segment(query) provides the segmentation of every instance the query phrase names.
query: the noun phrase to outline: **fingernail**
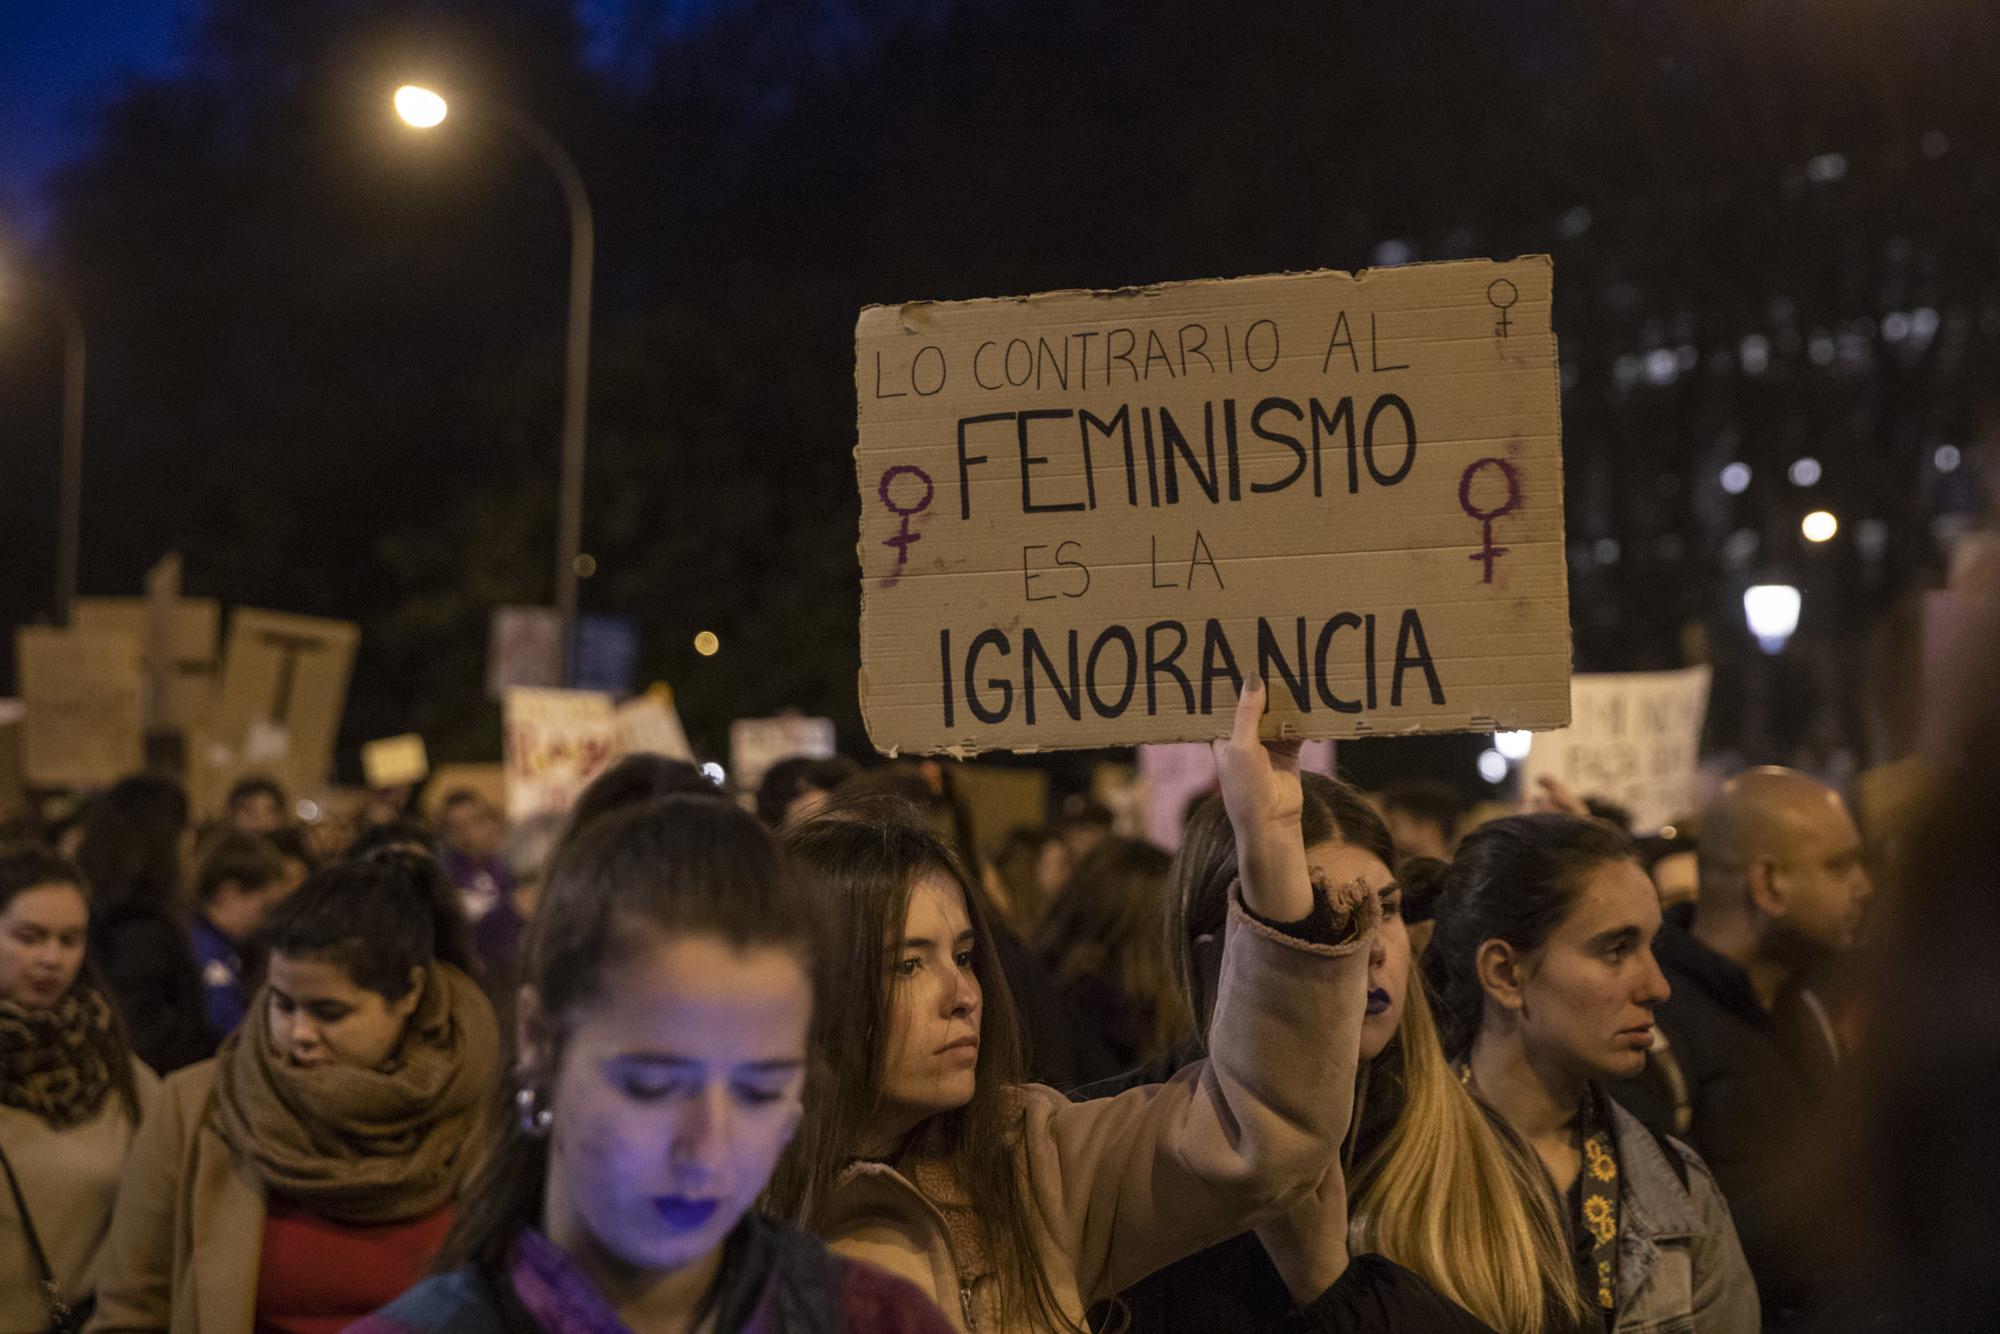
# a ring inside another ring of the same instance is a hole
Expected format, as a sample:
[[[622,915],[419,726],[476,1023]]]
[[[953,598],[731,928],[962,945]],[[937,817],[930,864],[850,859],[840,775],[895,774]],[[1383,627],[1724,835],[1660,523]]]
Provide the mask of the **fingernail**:
[[[1252,692],[1262,690],[1265,686],[1260,675],[1252,674],[1245,678],[1245,692]]]

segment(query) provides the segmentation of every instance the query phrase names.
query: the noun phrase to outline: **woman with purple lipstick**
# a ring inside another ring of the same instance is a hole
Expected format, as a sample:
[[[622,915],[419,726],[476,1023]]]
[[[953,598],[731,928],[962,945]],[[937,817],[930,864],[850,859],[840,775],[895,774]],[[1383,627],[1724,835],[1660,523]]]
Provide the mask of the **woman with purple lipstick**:
[[[925,1295],[885,1273],[830,1256],[818,1241],[756,1213],[769,1176],[800,1122],[813,1073],[809,1043],[819,966],[813,896],[756,819],[712,798],[677,796],[617,807],[578,825],[557,856],[526,946],[516,1019],[517,1062],[483,1169],[466,1197],[434,1275],[350,1330],[350,1334],[484,1333],[803,1334],[942,1334],[948,1327]]]
[[[1123,1293],[1132,1334],[1157,1334],[1184,1329],[1421,1330],[1442,1334],[1495,1328],[1510,1331],[1564,1330],[1583,1312],[1563,1247],[1559,1222],[1527,1149],[1466,1092],[1445,1059],[1412,958],[1393,843],[1384,821],[1353,788],[1334,779],[1305,773],[1300,834],[1316,878],[1362,883],[1380,901],[1384,922],[1370,946],[1353,1120],[1338,1162],[1314,1192],[1277,1217],[1160,1271]],[[1222,971],[1220,940],[1228,888],[1239,872],[1237,839],[1222,804],[1211,797],[1192,810],[1169,880],[1169,939],[1196,1038],[1179,1055],[1132,1078],[1158,1079],[1211,1046]]]
[[[1705,1334],[1747,1334],[1760,1326],[1758,1297],[1726,1204],[1702,1159],[1676,1140],[1653,1134],[1605,1093],[1601,1082],[1637,1074],[1653,1037],[1653,1008],[1670,994],[1651,947],[1662,917],[1657,894],[1626,835],[1605,823],[1566,815],[1526,815],[1497,820],[1469,835],[1443,874],[1436,900],[1437,928],[1425,959],[1447,1051],[1465,1082],[1505,1118],[1541,1161],[1548,1198],[1561,1205],[1569,1252],[1595,1328],[1607,1331],[1701,1330]]]

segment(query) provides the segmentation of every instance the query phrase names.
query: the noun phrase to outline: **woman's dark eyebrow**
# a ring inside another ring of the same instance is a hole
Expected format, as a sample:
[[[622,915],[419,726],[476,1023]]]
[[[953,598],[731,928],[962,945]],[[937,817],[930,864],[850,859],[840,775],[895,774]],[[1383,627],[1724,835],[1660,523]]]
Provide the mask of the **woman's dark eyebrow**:
[[[1616,943],[1635,943],[1641,936],[1640,927],[1628,925],[1601,932],[1591,938],[1590,944],[1596,948]]]
[[[899,944],[889,948],[886,953],[896,953],[906,950],[927,950],[936,948],[937,942],[927,937],[906,937]],[[955,944],[966,944],[976,939],[976,933],[969,928],[957,936]]]
[[[703,1068],[705,1063],[669,1053],[646,1052],[623,1053],[610,1059],[619,1064],[659,1067],[675,1070]],[[732,1068],[753,1073],[793,1073],[805,1067],[805,1057],[792,1058],[780,1058],[742,1063]]]

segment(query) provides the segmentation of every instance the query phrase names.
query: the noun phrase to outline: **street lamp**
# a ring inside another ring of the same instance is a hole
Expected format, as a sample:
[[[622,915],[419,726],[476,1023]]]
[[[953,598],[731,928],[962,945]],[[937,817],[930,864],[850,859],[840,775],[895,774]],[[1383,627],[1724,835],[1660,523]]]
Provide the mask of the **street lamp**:
[[[564,682],[574,661],[577,618],[577,582],[582,570],[581,538],[594,236],[592,212],[580,172],[560,144],[534,120],[504,104],[481,100],[469,103],[471,113],[502,123],[526,141],[553,171],[569,209],[570,252],[565,389],[562,436],[555,588]],[[432,129],[447,119],[448,103],[439,93],[415,84],[398,87],[392,98],[397,115],[412,128]]]
[[[85,338],[81,318],[72,302],[55,286],[43,280],[22,275],[19,283],[41,290],[53,308],[64,339],[63,376],[63,416],[59,468],[57,573],[56,577],[55,624],[68,626],[77,593],[79,568]]]
[[[1752,633],[1766,654],[1780,653],[1798,625],[1802,603],[1801,591],[1794,586],[1781,584],[1762,584],[1749,587],[1743,595],[1746,620]]]

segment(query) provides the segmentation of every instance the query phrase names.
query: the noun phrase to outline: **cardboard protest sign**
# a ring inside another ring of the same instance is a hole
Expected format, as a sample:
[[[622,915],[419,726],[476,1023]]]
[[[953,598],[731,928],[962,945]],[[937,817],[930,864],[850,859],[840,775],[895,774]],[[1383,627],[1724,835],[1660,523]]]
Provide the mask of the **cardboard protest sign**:
[[[1205,738],[1227,733],[1240,679],[1259,671],[1271,685],[1272,730],[1307,736],[1561,726],[1568,718],[1569,633],[1551,262],[1539,256],[1350,273],[1320,272],[1010,299],[869,307],[857,323],[863,712],[874,744],[884,752],[1085,747]]]
[[[510,821],[547,811],[565,812],[588,784],[615,756],[616,729],[612,697],[600,692],[515,687],[507,692],[503,703],[506,809]]]
[[[784,715],[772,718],[735,720],[730,727],[730,776],[740,791],[753,791],[770,768],[781,760],[798,756],[817,758],[831,757],[836,751],[836,732],[831,719]]]
[[[144,690],[143,641],[139,635],[26,626],[16,631],[17,670],[23,706],[22,772],[31,786],[86,788],[107,785],[144,767]]]
[[[1545,774],[1559,778],[1580,796],[1605,798],[1629,809],[1637,832],[1649,833],[1688,813],[1696,803],[1699,750],[1709,696],[1711,669],[1706,665],[1668,672],[1577,675],[1572,682],[1572,725],[1536,738],[1520,772],[1524,791]]]
[[[670,692],[663,685],[618,706],[614,713],[615,747],[617,754],[650,753],[690,762],[695,758]]]
[[[365,781],[370,789],[378,791],[421,783],[429,772],[428,754],[423,738],[417,734],[403,734],[364,743],[360,750]]]
[[[160,595],[143,598],[79,598],[73,603],[72,621],[75,628],[86,633],[106,632],[139,638],[147,676],[146,715],[148,731],[196,732],[205,724],[214,699],[222,607],[217,599],[179,597],[177,576],[171,583],[159,579]],[[151,581],[164,572],[157,566]]]
[[[1216,784],[1216,770],[1211,747],[1206,742],[1144,745],[1138,748],[1138,771],[1143,789],[1144,837],[1163,849],[1172,850],[1179,846],[1187,804]],[[1334,771],[1334,744],[1316,740],[1301,747],[1300,762],[1302,770],[1331,775]]]
[[[231,615],[222,678],[212,715],[193,754],[194,783],[203,809],[215,810],[232,782],[249,772],[269,775],[294,793],[316,789],[328,777],[360,631],[353,623],[238,607]]]

